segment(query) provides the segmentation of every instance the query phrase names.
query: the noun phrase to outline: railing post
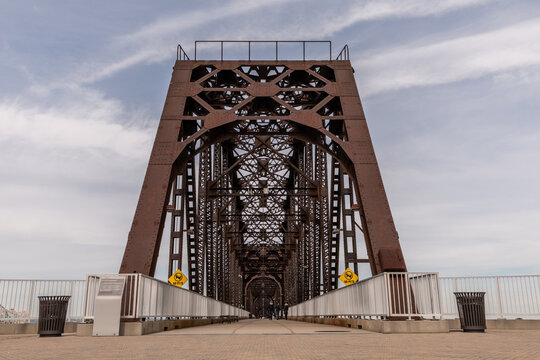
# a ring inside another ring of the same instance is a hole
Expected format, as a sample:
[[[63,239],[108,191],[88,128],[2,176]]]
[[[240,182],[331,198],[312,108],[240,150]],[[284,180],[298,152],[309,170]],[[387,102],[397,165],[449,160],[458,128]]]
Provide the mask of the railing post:
[[[408,319],[411,320],[412,318],[411,312],[412,314],[411,303],[410,284],[410,279],[407,272],[402,275],[405,277],[406,295],[406,302],[408,315]]]
[[[31,283],[31,287],[28,309],[28,314],[29,320],[31,319],[33,303],[34,303],[35,289],[35,285],[36,281],[32,279]]]
[[[135,310],[134,311],[133,318],[139,319],[138,318],[140,317],[143,298],[144,298],[144,290],[141,283],[142,282],[141,278],[141,274],[136,274],[136,292],[138,295],[138,299]]]
[[[391,315],[391,302],[389,288],[388,274],[385,272],[384,274],[383,272],[384,286],[384,295],[386,306],[386,318],[390,317]]]
[[[503,318],[502,302],[501,298],[500,287],[499,278],[497,275],[496,280],[496,290],[497,304],[499,309],[498,314],[498,318],[501,319]]]
[[[435,286],[437,287],[438,303],[439,320],[442,320],[443,313],[442,304],[442,299],[441,288],[440,284],[439,273],[436,273],[435,277],[436,281],[435,282]]]
[[[74,285],[74,281],[72,279],[69,283],[71,288],[70,291],[70,297],[71,301],[69,302],[68,303],[68,314],[67,312],[68,317],[67,318],[71,320],[73,319],[72,313],[73,311],[73,304],[74,300],[73,293],[74,293],[73,289]]]

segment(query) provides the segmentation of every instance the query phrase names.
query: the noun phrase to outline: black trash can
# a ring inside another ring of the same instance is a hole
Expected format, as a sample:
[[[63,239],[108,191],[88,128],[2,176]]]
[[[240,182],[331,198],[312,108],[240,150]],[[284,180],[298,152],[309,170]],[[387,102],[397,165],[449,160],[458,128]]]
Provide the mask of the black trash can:
[[[455,292],[455,293],[461,326],[464,332],[484,332],[486,328],[485,309],[484,298],[485,292]]]
[[[59,336],[63,333],[70,296],[37,296],[40,302],[39,307],[38,333],[41,337],[48,336]]]

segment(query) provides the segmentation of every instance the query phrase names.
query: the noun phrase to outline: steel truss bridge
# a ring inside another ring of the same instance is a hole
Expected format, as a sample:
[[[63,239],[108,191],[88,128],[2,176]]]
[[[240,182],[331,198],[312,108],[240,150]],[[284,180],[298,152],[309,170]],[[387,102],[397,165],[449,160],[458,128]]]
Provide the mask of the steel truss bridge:
[[[279,53],[280,42],[266,42],[275,47],[275,59],[252,60],[252,46],[258,41],[245,41],[248,60],[224,60],[224,47],[230,42],[216,41],[222,53],[219,60],[204,60],[190,59],[180,46],[121,267],[120,272],[154,275],[165,224],[170,222],[169,275],[180,269],[186,269],[191,290],[264,316],[269,302],[296,304],[337,288],[340,269],[349,267],[358,274],[359,264],[368,263],[373,275],[388,271],[406,271],[405,265],[349,59],[347,47],[333,60],[330,41],[328,60],[306,60],[306,40],[295,43],[304,50],[302,60],[280,60]],[[360,248],[366,249],[367,258],[359,258]]]

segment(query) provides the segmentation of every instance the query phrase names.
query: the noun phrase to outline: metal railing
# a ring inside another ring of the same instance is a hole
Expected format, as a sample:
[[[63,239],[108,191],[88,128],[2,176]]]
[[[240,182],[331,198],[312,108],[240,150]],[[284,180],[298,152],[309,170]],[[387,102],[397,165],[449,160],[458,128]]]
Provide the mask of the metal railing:
[[[481,291],[485,292],[485,304],[486,318],[491,319],[513,319],[517,318],[528,319],[540,319],[540,275],[518,275],[510,276],[441,277],[440,281],[442,312],[443,318],[458,318],[458,312],[454,292]]]
[[[180,44],[178,44],[177,49],[177,60],[190,60],[189,56],[187,54]]]
[[[347,44],[342,48],[342,49],[336,58],[336,60],[348,60],[350,59],[349,52],[349,48]]]
[[[225,45],[234,43],[237,44],[247,44],[247,58],[244,60],[251,61],[252,59],[252,44],[260,44],[262,43],[273,44],[275,54],[274,61],[283,60],[279,58],[280,51],[279,46],[281,44],[293,43],[294,44],[302,45],[302,60],[306,61],[306,44],[322,43],[328,45],[328,60],[332,60],[332,42],[327,40],[196,40],[194,47],[194,60],[197,60],[198,48],[199,44],[219,44],[220,54],[219,59],[209,59],[212,60],[218,60],[223,61],[224,57]],[[182,47],[178,44],[177,51],[177,60],[190,60],[190,59]],[[348,59],[348,47],[347,49],[347,61]],[[338,59],[342,61],[346,59]]]
[[[0,282],[0,323],[17,323],[32,322],[37,320],[39,315],[39,305],[38,296],[48,296],[67,295],[71,296],[68,307],[66,321],[78,321],[82,320],[84,313],[84,304],[85,280],[12,280],[2,279]]]
[[[468,277],[438,277],[437,273],[384,273],[293,306],[288,310],[291,316],[371,317],[380,318],[401,317],[416,318],[458,318],[454,291],[485,291],[486,318],[507,318],[540,319],[540,275]],[[234,316],[248,317],[247,311],[235,307],[141,274],[125,274],[126,280],[122,309],[122,318],[202,317]],[[86,280],[0,280],[0,323],[15,323],[36,321],[39,314],[39,295],[71,295],[66,321],[79,321],[85,318],[93,318],[95,297],[99,288],[100,275],[89,275]]]
[[[332,42],[327,40],[196,40],[194,46],[194,60],[197,61],[198,45],[207,43],[210,44],[219,44],[220,56],[218,59],[204,59],[207,60],[218,60],[223,61],[224,59],[225,45],[230,43],[241,44],[247,44],[247,58],[242,60],[252,61],[252,44],[262,43],[273,44],[275,51],[274,61],[283,60],[288,60],[283,58],[279,58],[280,51],[279,50],[279,45],[285,43],[302,44],[302,61],[306,61],[306,44],[317,43],[328,44],[328,60],[333,60],[332,55]],[[351,59],[350,58],[348,45],[345,45],[334,60],[342,61]],[[178,43],[177,48],[177,60],[191,60],[182,46]]]
[[[390,318],[441,318],[441,313],[437,273],[391,272],[378,275],[316,297],[291,307],[289,311],[290,316],[305,317],[352,317],[385,319]]]
[[[226,316],[249,317],[249,312],[225,303],[167,283],[142,274],[122,274],[126,279],[122,303],[121,318],[127,318],[153,320],[167,318],[214,318]],[[99,286],[99,282],[102,275],[88,275],[84,319],[92,319],[94,315],[94,305]]]

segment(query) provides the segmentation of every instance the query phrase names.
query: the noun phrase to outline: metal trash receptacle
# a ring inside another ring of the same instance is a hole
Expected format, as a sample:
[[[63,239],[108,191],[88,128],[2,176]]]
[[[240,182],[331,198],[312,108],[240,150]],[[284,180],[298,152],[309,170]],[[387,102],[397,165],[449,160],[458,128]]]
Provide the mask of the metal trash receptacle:
[[[462,330],[465,332],[484,332],[486,328],[485,309],[484,296],[486,292],[454,292],[457,302],[457,306]]]
[[[63,333],[67,312],[68,304],[71,296],[38,296],[39,302],[38,334],[42,337],[47,336],[59,336]]]

